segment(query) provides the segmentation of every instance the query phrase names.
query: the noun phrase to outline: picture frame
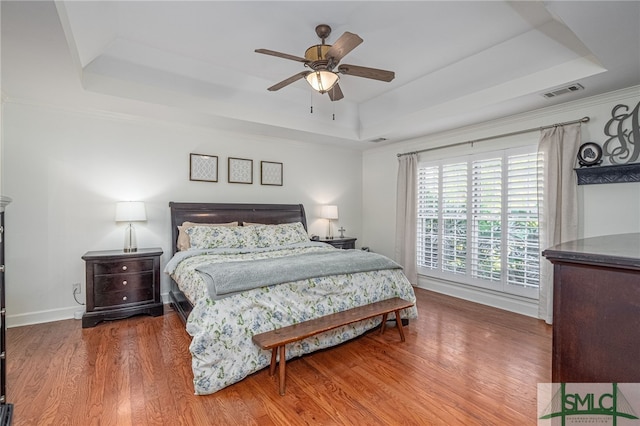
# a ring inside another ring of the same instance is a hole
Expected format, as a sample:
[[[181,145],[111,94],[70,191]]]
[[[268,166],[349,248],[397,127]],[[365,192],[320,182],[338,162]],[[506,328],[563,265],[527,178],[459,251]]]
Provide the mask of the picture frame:
[[[253,160],[249,159],[238,158],[232,157],[228,157],[228,182],[230,183],[253,184]]]
[[[261,185],[278,186],[283,186],[283,163],[279,162],[261,161]]]
[[[218,182],[218,157],[213,155],[207,155],[194,153],[190,153],[190,173],[189,178],[191,181],[214,182]]]

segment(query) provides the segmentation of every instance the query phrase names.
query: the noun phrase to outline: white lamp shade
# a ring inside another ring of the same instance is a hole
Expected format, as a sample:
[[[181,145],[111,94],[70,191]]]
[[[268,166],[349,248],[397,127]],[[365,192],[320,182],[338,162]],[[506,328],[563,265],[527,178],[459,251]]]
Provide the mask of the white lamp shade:
[[[338,207],[335,205],[326,205],[322,206],[321,214],[323,218],[330,219],[338,219]]]
[[[321,93],[325,93],[331,89],[339,80],[339,76],[333,72],[327,71],[316,71],[309,73],[306,77],[306,79],[313,89]]]
[[[117,202],[116,207],[115,222],[124,222],[145,221],[147,220],[145,206],[144,202],[136,201],[129,201],[125,202]]]

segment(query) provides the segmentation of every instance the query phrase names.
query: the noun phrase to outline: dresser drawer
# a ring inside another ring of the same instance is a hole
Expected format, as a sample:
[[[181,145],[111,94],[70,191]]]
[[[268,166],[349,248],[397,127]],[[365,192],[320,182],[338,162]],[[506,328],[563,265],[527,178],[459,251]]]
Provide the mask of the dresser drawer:
[[[105,293],[115,291],[122,291],[136,289],[143,287],[149,287],[153,285],[153,271],[151,271],[133,274],[122,274],[100,275],[96,275],[94,278],[94,293]]]
[[[115,291],[104,293],[98,293],[94,294],[94,304],[96,308],[106,307],[111,308],[121,305],[136,303],[154,301],[154,292],[152,288],[148,287],[144,288],[120,291]]]
[[[94,266],[94,271],[95,275],[115,274],[130,273],[146,271],[153,271],[154,263],[153,259],[140,259],[122,260],[107,262],[96,262]]]

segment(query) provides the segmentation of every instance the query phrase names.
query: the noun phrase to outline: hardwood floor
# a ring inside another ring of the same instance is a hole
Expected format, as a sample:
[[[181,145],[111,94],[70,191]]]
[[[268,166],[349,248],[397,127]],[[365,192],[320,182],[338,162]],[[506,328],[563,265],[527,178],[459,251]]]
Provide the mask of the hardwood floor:
[[[82,329],[80,321],[70,320],[8,329],[7,337],[7,400],[14,405],[13,425],[285,425],[290,424],[333,425],[396,424],[421,425],[536,425],[537,383],[551,381],[551,327],[541,321],[426,291],[417,288],[419,318],[405,327],[406,342],[400,343],[398,333],[391,329],[383,335],[373,332],[339,346],[287,362],[287,391],[285,396],[278,395],[277,376],[269,377],[267,368],[212,395],[194,396],[188,346],[190,339],[176,313],[167,308],[163,317],[142,316],[102,324],[90,329]]]

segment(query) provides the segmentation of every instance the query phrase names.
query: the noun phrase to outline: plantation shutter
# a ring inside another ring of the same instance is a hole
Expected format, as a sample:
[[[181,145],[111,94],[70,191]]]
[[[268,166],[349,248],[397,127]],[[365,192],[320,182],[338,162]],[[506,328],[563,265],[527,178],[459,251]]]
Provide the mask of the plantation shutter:
[[[508,189],[508,195],[507,208],[508,212],[507,271],[507,284],[512,285],[538,288],[539,284],[540,253],[538,221],[538,193],[539,189],[537,152],[528,154],[509,156],[509,161],[507,185]]]
[[[467,164],[462,163],[443,165],[442,170],[442,260],[442,270],[456,274],[465,274],[467,269],[466,261],[467,245]]]
[[[539,199],[538,166],[536,148],[517,148],[494,153],[488,153],[454,159],[446,159],[420,166],[418,170],[417,264],[422,274],[507,293],[533,298],[538,298],[540,257],[538,222]]]
[[[418,221],[417,232],[417,260],[418,266],[430,269],[434,269],[438,268],[438,234],[439,230],[438,226],[439,220],[439,167],[437,166],[419,168],[418,173],[418,213],[417,217]]]
[[[471,260],[472,277],[493,281],[500,281],[502,266],[502,177],[502,158],[494,158],[485,160],[476,161],[472,162],[472,199],[473,207],[472,218],[473,246]]]

